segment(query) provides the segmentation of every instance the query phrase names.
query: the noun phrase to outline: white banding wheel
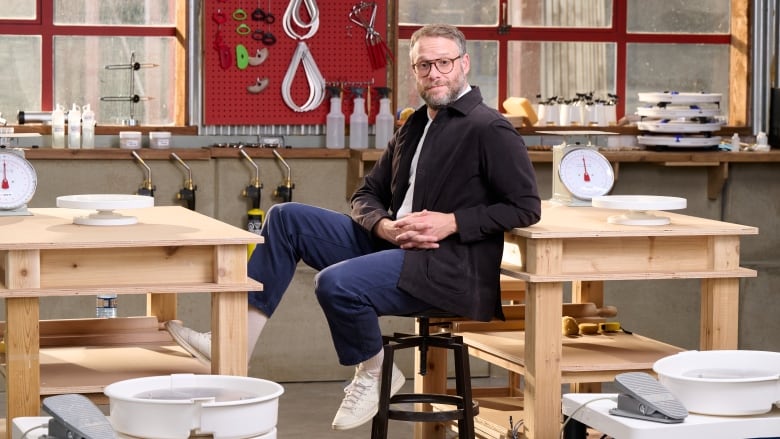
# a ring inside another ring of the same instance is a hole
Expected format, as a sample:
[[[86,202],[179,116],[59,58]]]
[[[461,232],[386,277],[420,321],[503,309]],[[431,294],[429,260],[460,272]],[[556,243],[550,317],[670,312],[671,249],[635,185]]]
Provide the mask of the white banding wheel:
[[[125,216],[113,211],[117,209],[129,209],[150,207],[154,207],[154,198],[149,196],[140,195],[118,194],[84,194],[82,195],[70,195],[57,197],[56,203],[57,207],[66,208],[92,210],[97,210],[97,212],[86,216],[74,217],[74,224],[105,226],[128,225],[137,223],[137,218],[133,216]]]
[[[635,195],[617,195],[613,196],[608,196],[594,197],[592,200],[592,206],[601,208],[627,210],[628,212],[618,215],[609,216],[607,220],[610,224],[629,225],[652,226],[669,224],[671,221],[669,217],[661,216],[650,213],[648,211],[683,209],[687,207],[687,202],[686,198],[659,196]]]

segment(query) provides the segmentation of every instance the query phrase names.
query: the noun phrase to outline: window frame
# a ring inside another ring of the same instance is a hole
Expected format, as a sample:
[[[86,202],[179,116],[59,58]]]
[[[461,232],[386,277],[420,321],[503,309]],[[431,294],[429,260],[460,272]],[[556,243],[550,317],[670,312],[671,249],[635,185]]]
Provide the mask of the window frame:
[[[616,88],[615,93],[619,96],[625,96],[626,84],[626,45],[638,43],[663,44],[681,43],[688,44],[715,44],[728,45],[730,53],[729,78],[729,109],[728,120],[731,127],[748,127],[750,94],[749,86],[750,46],[750,4],[749,0],[730,0],[730,34],[637,33],[628,33],[627,28],[627,0],[613,0],[612,26],[608,28],[592,28],[582,29],[551,27],[511,27],[506,25],[507,20],[505,16],[499,17],[499,25],[487,26],[464,26],[460,28],[468,40],[490,40],[497,41],[499,46],[498,91],[498,101],[502,102],[507,98],[508,80],[508,47],[510,41],[569,42],[576,41],[616,43]],[[391,32],[398,39],[408,39],[419,26],[399,25],[398,20],[397,2],[387,2],[396,8],[393,15],[395,18]],[[618,117],[625,115],[625,99],[620,99],[617,104]],[[509,0],[496,0],[500,11],[507,11]],[[393,82],[397,80],[397,72],[392,72]]]
[[[188,42],[187,23],[187,0],[176,0],[174,27],[150,26],[60,25],[54,25],[54,2],[50,0],[36,0],[36,17],[29,20],[20,19],[0,20],[0,34],[28,36],[41,36],[41,111],[51,111],[54,106],[54,68],[54,38],[60,36],[96,36],[109,37],[113,36],[134,37],[172,37],[176,40],[175,53],[175,77],[188,79],[187,62],[187,46]],[[190,104],[187,91],[187,81],[173,81],[176,105],[174,104],[173,127],[189,126],[188,109]]]

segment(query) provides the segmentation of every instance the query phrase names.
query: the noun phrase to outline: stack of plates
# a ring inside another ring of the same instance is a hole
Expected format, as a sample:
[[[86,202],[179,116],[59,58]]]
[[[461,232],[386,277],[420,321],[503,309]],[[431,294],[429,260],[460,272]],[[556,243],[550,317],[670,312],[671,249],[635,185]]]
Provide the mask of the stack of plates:
[[[638,129],[648,133],[637,138],[639,144],[658,147],[683,148],[709,148],[718,147],[722,138],[711,134],[721,128],[722,123],[719,119],[721,94],[713,93],[648,92],[650,93],[639,93],[639,101],[647,104],[637,108],[637,114],[642,118],[637,124]]]

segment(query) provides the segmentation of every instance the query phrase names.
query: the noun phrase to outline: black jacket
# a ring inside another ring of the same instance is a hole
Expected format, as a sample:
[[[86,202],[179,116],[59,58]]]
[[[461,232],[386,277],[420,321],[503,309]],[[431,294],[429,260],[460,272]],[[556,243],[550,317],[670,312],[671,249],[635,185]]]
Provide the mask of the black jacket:
[[[486,321],[496,317],[502,318],[499,283],[504,231],[535,224],[540,218],[541,204],[537,190],[534,170],[522,138],[515,129],[500,113],[484,105],[479,89],[475,87],[447,108],[440,110],[429,128],[417,165],[412,211],[426,210],[455,214],[458,232],[441,241],[439,249],[411,250],[406,253],[398,287],[435,307],[474,319]],[[379,220],[386,217],[391,218],[401,205],[408,186],[411,161],[428,119],[427,108],[423,106],[415,112],[395,134],[388,147],[351,199],[353,219],[370,232]]]

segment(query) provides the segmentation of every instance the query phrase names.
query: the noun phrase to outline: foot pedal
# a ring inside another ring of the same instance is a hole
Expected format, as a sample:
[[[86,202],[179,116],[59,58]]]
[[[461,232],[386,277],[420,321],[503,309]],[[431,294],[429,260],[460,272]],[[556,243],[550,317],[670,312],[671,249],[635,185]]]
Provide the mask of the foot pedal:
[[[116,434],[104,413],[86,397],[79,394],[64,394],[44,398],[42,405],[43,410],[53,416],[48,425],[49,430],[47,438],[58,439],[116,439]]]
[[[619,391],[617,407],[610,410],[610,414],[620,416],[665,423],[681,423],[688,416],[688,411],[683,405],[671,392],[652,376],[643,372],[631,372],[617,375],[614,382]]]

